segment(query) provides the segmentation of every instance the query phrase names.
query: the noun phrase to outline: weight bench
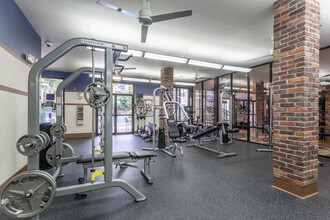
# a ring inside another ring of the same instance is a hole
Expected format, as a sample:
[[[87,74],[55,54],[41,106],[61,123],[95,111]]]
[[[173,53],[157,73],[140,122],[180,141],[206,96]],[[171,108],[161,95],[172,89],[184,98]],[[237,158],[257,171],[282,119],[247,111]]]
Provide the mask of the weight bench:
[[[232,152],[228,153],[220,151],[220,146],[225,143],[223,143],[223,134],[234,133],[236,133],[240,131],[237,129],[228,129],[228,123],[217,123],[217,125],[207,129],[206,130],[191,137],[192,139],[197,140],[198,140],[198,143],[195,143],[187,145],[187,147],[195,146],[196,147],[209,151],[213,152],[218,154],[217,158],[220,159],[228,157],[237,156],[237,152]],[[217,150],[213,149],[203,146],[201,142],[201,138],[202,138],[212,133],[216,133],[217,135]],[[232,143],[229,140],[228,143]]]
[[[121,168],[133,167],[138,168],[137,166],[131,164],[143,159],[144,161],[144,169],[141,169],[141,173],[148,183],[151,184],[153,183],[150,173],[151,162],[155,162],[151,158],[157,156],[153,152],[145,151],[131,152],[124,151],[120,152],[113,152],[113,158],[112,156],[113,163],[117,168],[118,164]],[[87,172],[88,168],[92,168],[92,154],[82,155],[77,157],[76,164],[83,164],[84,176],[83,181],[80,177],[79,182],[87,182],[88,175]],[[94,167],[100,167],[104,166],[104,153],[95,153],[94,162],[95,162]],[[91,175],[91,181],[93,182],[96,176],[103,175],[105,171],[94,171]]]

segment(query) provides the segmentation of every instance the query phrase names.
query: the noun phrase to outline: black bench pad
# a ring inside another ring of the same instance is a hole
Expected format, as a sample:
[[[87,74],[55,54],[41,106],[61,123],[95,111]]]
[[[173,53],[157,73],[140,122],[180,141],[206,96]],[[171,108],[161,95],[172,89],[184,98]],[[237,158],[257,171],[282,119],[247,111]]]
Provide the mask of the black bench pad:
[[[222,128],[218,126],[214,126],[214,127],[208,129],[204,131],[193,136],[192,135],[192,139],[197,139],[205,136],[209,134],[219,130],[220,129]]]
[[[126,151],[121,151],[123,152],[113,152],[113,160],[125,159],[130,158],[130,154]],[[82,155],[77,158],[77,163],[79,164],[84,163],[88,163],[92,162],[92,154],[87,154],[89,155]],[[104,153],[95,153],[94,161],[97,162],[103,161],[104,159]]]
[[[137,152],[131,152],[129,153],[131,157],[135,159],[138,158],[145,158],[158,156],[153,153],[154,152],[148,151],[139,151]]]
[[[131,158],[136,159],[140,159],[145,158],[158,156],[151,152],[146,151],[132,152],[123,151],[121,152],[113,152],[113,160],[118,160]],[[80,164],[91,163],[92,161],[92,155],[90,154],[86,155],[82,155],[77,158],[77,163]],[[95,153],[94,161],[97,162],[103,161],[104,159],[104,153]]]

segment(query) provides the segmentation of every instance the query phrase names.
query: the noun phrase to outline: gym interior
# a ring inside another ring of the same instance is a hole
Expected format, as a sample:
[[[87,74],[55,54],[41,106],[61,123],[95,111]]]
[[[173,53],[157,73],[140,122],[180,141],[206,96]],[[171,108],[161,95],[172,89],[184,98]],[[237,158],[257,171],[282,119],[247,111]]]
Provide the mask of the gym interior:
[[[0,64],[2,75],[0,79],[1,121],[0,219],[144,219],[325,219],[330,219],[330,15],[330,2],[326,0],[226,0],[195,1],[127,0],[123,1],[113,0],[0,0]]]

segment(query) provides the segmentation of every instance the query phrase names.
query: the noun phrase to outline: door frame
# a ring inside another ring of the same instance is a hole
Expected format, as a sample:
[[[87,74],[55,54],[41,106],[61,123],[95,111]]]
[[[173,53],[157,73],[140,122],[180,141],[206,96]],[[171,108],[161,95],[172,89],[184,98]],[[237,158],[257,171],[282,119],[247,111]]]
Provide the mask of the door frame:
[[[114,101],[113,104],[114,108],[113,117],[114,117],[113,124],[114,129],[113,132],[114,135],[123,134],[133,134],[134,132],[134,119],[135,121],[134,112],[133,104],[134,102],[134,95],[132,94],[113,94]],[[117,115],[117,97],[119,96],[126,96],[131,97],[132,101],[132,114],[130,115]],[[132,118],[132,130],[129,132],[119,132],[118,134],[117,127],[117,116],[131,116]]]

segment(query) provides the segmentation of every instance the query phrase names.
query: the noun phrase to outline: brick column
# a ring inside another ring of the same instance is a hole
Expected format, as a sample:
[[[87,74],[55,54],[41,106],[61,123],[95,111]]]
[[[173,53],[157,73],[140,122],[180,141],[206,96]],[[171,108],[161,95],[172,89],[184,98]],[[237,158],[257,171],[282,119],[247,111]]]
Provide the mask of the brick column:
[[[319,76],[319,49],[320,27],[320,7],[319,0],[278,0],[275,2],[274,25],[274,58],[273,73],[274,95],[274,126],[273,145],[274,149],[273,158],[273,165],[274,187],[285,191],[301,198],[305,198],[317,194],[318,166],[318,158],[317,154],[318,146],[318,98]]]
[[[162,69],[161,70],[161,85],[167,88],[168,88],[169,92],[173,98],[174,79],[174,72],[172,67],[167,67]],[[167,127],[164,120],[160,121],[160,126],[165,128],[166,142],[167,140],[167,131],[168,133]],[[162,98],[160,101],[161,105],[164,101]],[[164,114],[162,113],[164,112],[160,111],[161,114]]]
[[[325,121],[325,134],[330,134],[330,86],[326,86],[326,90],[324,91],[325,95],[325,113],[324,117]],[[325,140],[329,140],[330,138],[330,137],[326,136],[325,139]]]
[[[257,82],[256,85],[256,105],[257,127],[263,127],[264,119],[264,107],[265,95],[264,86],[264,82]]]

